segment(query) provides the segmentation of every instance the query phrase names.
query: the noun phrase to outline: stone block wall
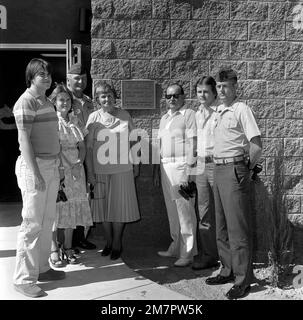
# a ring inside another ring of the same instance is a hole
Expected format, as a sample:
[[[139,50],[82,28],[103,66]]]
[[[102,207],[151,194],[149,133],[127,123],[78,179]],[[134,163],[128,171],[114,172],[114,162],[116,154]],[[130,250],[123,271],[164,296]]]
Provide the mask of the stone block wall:
[[[288,190],[288,209],[290,217],[297,226],[303,225],[303,181],[302,177],[303,161],[303,27],[302,5],[299,1],[267,0],[246,1],[229,0],[92,0],[92,9],[93,15],[91,31],[92,39],[92,63],[91,72],[94,84],[101,80],[111,81],[119,91],[123,79],[152,79],[158,82],[159,100],[156,110],[136,111],[131,112],[136,124],[149,132],[158,126],[161,115],[165,110],[162,90],[171,82],[180,82],[184,86],[188,105],[194,109],[197,105],[195,98],[194,85],[198,77],[205,75],[213,75],[223,66],[231,66],[239,75],[239,96],[251,106],[257,118],[262,134],[264,148],[262,160],[263,165],[262,180],[266,184],[273,172],[272,167],[273,159],[279,146],[284,147]],[[143,167],[140,180],[143,186],[151,178],[150,169]]]

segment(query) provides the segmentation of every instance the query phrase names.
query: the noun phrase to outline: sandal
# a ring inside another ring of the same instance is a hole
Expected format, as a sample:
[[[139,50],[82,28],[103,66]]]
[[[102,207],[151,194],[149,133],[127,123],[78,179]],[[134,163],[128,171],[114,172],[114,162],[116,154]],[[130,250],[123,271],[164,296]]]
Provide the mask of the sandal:
[[[62,259],[67,260],[65,261],[69,264],[78,264],[80,263],[77,258],[74,254],[74,252],[72,248],[67,248],[69,249],[64,248],[64,250],[62,247]]]
[[[60,268],[65,266],[65,265],[61,259],[60,260],[59,250],[57,249],[58,250],[51,251],[50,255],[49,260],[50,263],[53,268]],[[56,252],[56,257],[54,260],[52,257]]]

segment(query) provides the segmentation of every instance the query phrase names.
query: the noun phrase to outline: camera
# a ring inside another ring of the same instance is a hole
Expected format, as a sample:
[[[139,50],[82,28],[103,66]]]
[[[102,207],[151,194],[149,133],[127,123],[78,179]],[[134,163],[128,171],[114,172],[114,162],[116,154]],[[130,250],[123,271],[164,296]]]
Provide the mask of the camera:
[[[179,193],[184,199],[189,200],[189,199],[194,197],[196,193],[196,186],[195,182],[191,181],[191,183],[190,181],[186,187],[184,187],[181,185],[179,190],[178,191]]]
[[[58,191],[57,198],[56,202],[58,203],[59,202],[64,202],[68,201],[67,197],[63,189],[64,185],[60,185],[60,187]]]

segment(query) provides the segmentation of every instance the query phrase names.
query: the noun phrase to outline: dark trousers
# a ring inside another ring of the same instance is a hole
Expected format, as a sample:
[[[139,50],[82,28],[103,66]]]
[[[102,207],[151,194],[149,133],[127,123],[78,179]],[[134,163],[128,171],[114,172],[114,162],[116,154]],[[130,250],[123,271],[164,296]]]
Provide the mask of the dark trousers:
[[[216,241],[216,234],[215,211],[214,197],[213,192],[213,183],[214,163],[206,163],[204,173],[196,176],[196,183],[198,195],[198,209],[196,213],[197,217],[197,242],[198,254],[195,258],[195,261],[199,261],[207,263],[213,263],[219,260],[218,253]]]
[[[220,272],[221,276],[228,276],[233,273],[235,277],[235,285],[247,285],[251,283],[252,277],[252,241],[251,218],[249,202],[250,185],[249,170],[243,161],[236,164],[216,165],[214,172],[214,193],[216,216],[216,233],[219,256],[223,266]]]

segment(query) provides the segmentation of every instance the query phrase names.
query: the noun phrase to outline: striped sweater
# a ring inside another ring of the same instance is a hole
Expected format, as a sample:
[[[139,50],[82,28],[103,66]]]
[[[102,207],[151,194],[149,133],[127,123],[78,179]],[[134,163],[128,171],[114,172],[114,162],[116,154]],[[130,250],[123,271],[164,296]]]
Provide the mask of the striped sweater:
[[[58,154],[60,150],[58,131],[58,119],[53,105],[49,99],[44,100],[39,96],[35,96],[28,88],[19,98],[15,104],[13,111],[15,118],[18,131],[22,130],[26,130],[30,136],[30,138],[35,156],[38,157],[53,156]]]

